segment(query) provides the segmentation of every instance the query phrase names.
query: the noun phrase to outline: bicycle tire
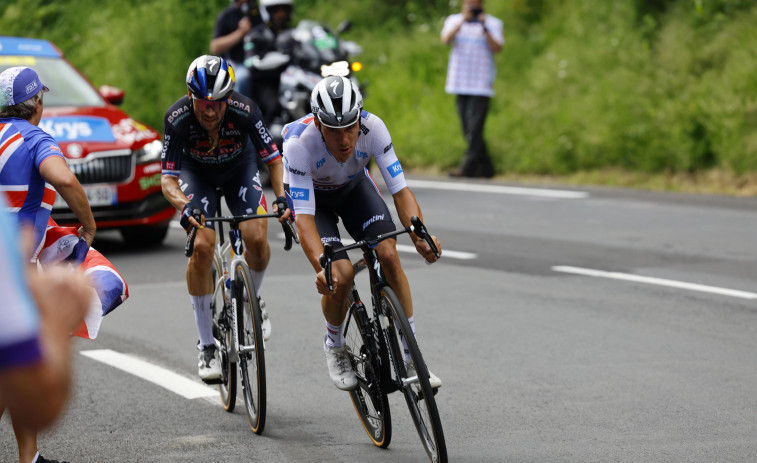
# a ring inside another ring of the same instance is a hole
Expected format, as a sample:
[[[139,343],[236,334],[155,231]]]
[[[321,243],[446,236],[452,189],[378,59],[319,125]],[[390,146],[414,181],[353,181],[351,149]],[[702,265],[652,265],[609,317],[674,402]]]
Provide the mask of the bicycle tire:
[[[237,391],[237,365],[229,359],[229,351],[233,340],[230,322],[227,316],[223,313],[226,308],[224,302],[224,288],[223,275],[221,263],[221,256],[216,252],[214,256],[211,272],[213,282],[215,282],[212,302],[213,316],[213,333],[215,338],[220,344],[219,354],[220,353],[222,376],[222,381],[218,386],[223,407],[228,412],[233,412],[235,407]],[[218,283],[220,278],[220,286]]]
[[[430,460],[435,463],[443,463],[447,462],[446,446],[441,421],[435,399],[434,392],[430,386],[428,371],[401,304],[392,287],[385,286],[379,290],[379,298],[380,310],[391,320],[384,330],[395,367],[400,376],[398,382],[405,398],[413,421],[425,450]],[[418,376],[418,381],[403,386],[402,381],[406,375],[406,369],[404,359],[404,350],[400,337],[395,328],[394,321],[398,323],[402,332],[407,334],[406,341],[410,356]]]
[[[353,405],[366,433],[375,446],[385,449],[391,442],[391,418],[387,394],[381,385],[380,368],[377,361],[369,346],[376,344],[373,336],[374,328],[364,309],[359,312],[350,296],[351,303],[344,332],[346,345],[350,356],[350,360],[358,380],[358,386],[353,390],[349,392]]]
[[[265,426],[266,412],[266,380],[264,346],[263,336],[261,327],[262,315],[255,289],[248,266],[243,262],[237,262],[233,268],[236,284],[235,297],[237,301],[237,315],[239,335],[239,369],[242,381],[246,410],[251,429],[256,434],[261,435]],[[244,352],[244,346],[252,348],[250,351]]]

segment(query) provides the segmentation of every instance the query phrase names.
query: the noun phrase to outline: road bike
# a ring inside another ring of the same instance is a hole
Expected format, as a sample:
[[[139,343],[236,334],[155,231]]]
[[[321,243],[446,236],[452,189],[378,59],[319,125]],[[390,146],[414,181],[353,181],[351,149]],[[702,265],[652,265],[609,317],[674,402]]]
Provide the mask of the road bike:
[[[435,398],[436,391],[430,386],[428,370],[414,336],[404,310],[396,294],[387,281],[380,264],[375,248],[379,242],[398,235],[412,232],[427,242],[438,258],[439,252],[424,225],[418,217],[411,217],[411,226],[335,249],[331,243],[325,243],[321,261],[329,288],[333,290],[331,270],[333,255],[337,252],[360,248],[363,252],[363,258],[353,263],[354,274],[366,268],[369,273],[372,308],[372,314],[367,310],[359,295],[354,281],[349,297],[349,306],[344,332],[348,355],[358,380],[358,386],[349,393],[358,416],[371,441],[378,447],[387,448],[391,440],[391,417],[387,395],[400,390],[405,398],[413,421],[428,457],[433,462],[447,462],[447,456],[445,440]],[[411,362],[406,364],[401,335],[405,339]]]
[[[242,222],[249,220],[280,217],[283,212],[267,214],[252,214],[233,216],[221,216],[221,201],[222,191],[217,190],[218,205],[216,217],[206,217],[206,223],[217,223],[216,242],[211,274],[214,284],[214,290],[211,305],[213,313],[213,332],[221,359],[222,378],[208,383],[218,383],[221,400],[226,411],[233,412],[236,403],[237,381],[237,370],[241,380],[249,423],[253,433],[261,435],[265,427],[266,409],[265,343],[261,326],[263,319],[261,304],[247,263],[244,258],[244,245],[239,227]],[[293,240],[299,244],[296,229],[291,221],[282,224],[285,237],[285,250],[291,250]],[[196,229],[192,228],[188,236],[184,254],[188,257],[192,254]],[[224,239],[223,223],[230,225],[228,240]]]

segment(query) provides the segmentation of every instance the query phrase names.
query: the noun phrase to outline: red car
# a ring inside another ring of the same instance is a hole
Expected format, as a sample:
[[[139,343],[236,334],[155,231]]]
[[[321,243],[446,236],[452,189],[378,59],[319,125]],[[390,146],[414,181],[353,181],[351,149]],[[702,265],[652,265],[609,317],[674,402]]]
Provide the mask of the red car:
[[[132,119],[124,112],[116,107],[124,99],[124,92],[114,87],[103,86],[98,90],[75,68],[64,57],[62,52],[47,40],[0,36],[0,71],[13,66],[27,66],[33,68],[50,91],[46,95],[43,116],[39,126],[57,140],[71,169],[84,187],[99,230],[118,229],[126,241],[138,245],[151,245],[160,243],[165,237],[175,210],[165,199],[161,191],[161,167],[162,137],[157,131]],[[59,196],[52,212],[52,218],[62,225],[77,224],[76,218]]]

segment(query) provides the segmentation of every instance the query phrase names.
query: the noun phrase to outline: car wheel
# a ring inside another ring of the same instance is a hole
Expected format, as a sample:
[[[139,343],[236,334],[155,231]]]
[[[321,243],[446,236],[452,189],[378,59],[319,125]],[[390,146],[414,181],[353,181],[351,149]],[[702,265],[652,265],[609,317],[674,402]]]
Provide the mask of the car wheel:
[[[139,247],[145,247],[156,246],[161,244],[167,233],[169,227],[168,223],[159,225],[137,226],[120,229],[120,233],[127,244]]]

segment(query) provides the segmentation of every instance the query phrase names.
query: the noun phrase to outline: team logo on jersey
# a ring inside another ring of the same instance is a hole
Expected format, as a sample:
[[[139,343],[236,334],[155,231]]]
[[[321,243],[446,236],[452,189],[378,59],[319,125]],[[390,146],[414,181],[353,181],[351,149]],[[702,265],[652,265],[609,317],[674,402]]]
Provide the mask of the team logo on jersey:
[[[396,162],[389,166],[387,168],[388,173],[394,178],[395,177],[403,172],[402,168],[399,161],[396,161]]]
[[[301,176],[305,176],[307,174],[303,171],[299,170],[295,168],[289,167],[288,170],[291,173],[295,175]]]
[[[322,158],[322,159],[316,162],[316,168],[319,169],[325,164],[326,160],[326,158]]]
[[[387,153],[389,151],[393,148],[393,143],[391,143],[385,147],[383,151],[383,153]]]
[[[356,157],[359,159],[365,159],[369,157],[368,153],[358,150],[356,150]]]
[[[293,200],[309,201],[309,191],[308,189],[298,188],[291,188],[290,190],[290,194]]]

